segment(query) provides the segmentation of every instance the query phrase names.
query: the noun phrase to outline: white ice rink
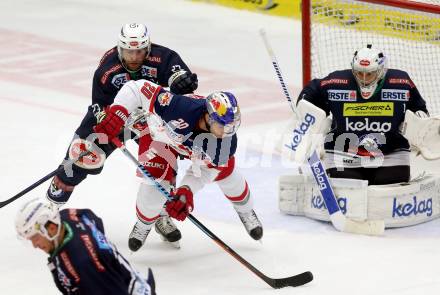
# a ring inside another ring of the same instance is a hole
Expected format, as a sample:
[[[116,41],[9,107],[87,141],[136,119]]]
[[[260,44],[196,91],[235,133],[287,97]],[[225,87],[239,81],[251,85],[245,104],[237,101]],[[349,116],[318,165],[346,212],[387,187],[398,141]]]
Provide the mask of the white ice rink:
[[[331,225],[300,217],[286,216],[279,212],[277,202],[277,177],[289,172],[289,167],[270,152],[273,148],[271,136],[285,124],[291,114],[277,83],[270,61],[258,33],[259,28],[266,29],[290,88],[296,97],[301,84],[300,22],[233,10],[221,7],[176,0],[123,0],[1,0],[0,5],[0,157],[1,161],[0,200],[8,198],[55,169],[60,162],[71,138],[90,101],[92,75],[103,53],[114,45],[121,24],[134,21],[147,23],[154,42],[174,48],[199,76],[200,94],[206,94],[214,90],[229,90],[237,94],[243,111],[243,123],[240,131],[239,164],[250,185],[255,202],[255,208],[265,228],[263,243],[254,242],[246,233],[236,214],[214,183],[196,195],[194,215],[226,243],[261,271],[271,277],[283,277],[310,270],[314,273],[315,281],[303,287],[273,290],[224,251],[189,221],[178,224],[183,236],[180,250],[174,249],[160,241],[156,233],[152,232],[141,250],[133,254],[128,253],[127,238],[135,220],[134,208],[138,181],[131,163],[118,151],[110,157],[102,174],[90,177],[76,188],[68,207],[89,207],[103,218],[108,236],[138,269],[144,272],[150,266],[155,273],[158,295],[189,294],[292,294],[389,295],[439,294],[440,282],[438,271],[440,263],[440,220],[408,228],[387,230],[384,237],[367,237],[336,232]],[[0,210],[0,294],[58,294],[46,264],[46,254],[16,239],[13,220],[19,205],[33,197],[44,197],[48,182]],[[438,164],[430,167],[439,171]],[[420,163],[416,169],[424,169]]]

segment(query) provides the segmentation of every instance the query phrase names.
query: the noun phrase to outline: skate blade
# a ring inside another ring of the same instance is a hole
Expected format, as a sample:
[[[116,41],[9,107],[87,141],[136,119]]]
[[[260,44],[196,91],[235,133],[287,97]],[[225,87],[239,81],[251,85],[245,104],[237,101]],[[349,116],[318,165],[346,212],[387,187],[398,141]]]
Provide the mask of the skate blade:
[[[162,241],[174,248],[176,249],[180,249],[180,242],[178,241],[172,242],[168,241],[165,237],[159,234],[160,237]]]

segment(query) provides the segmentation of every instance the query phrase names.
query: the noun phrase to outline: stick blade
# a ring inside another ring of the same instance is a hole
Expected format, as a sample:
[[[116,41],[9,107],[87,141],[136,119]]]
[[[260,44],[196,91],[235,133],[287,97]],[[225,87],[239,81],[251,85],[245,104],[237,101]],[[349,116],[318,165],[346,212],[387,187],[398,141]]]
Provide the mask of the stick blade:
[[[347,218],[345,225],[344,231],[350,233],[361,234],[375,236],[380,236],[384,235],[385,225],[384,220],[369,220],[361,222],[348,219]]]
[[[277,279],[273,279],[273,281],[271,285],[273,288],[278,289],[286,287],[296,287],[304,285],[312,281],[313,279],[313,274],[309,271],[305,272],[297,275],[285,278]]]

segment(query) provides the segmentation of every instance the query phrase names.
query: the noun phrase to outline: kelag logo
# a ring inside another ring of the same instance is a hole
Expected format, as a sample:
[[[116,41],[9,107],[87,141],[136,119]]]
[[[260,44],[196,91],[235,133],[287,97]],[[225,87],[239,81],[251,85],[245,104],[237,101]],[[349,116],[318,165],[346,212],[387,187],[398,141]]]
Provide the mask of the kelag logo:
[[[321,195],[314,195],[311,200],[311,207],[317,209],[321,210],[322,209],[327,209],[327,208],[323,199]],[[347,211],[347,199],[342,197],[341,198],[337,198],[337,201],[342,213],[345,215]]]
[[[415,216],[419,214],[426,214],[428,217],[432,215],[432,198],[431,198],[424,200],[418,201],[416,196],[414,196],[412,202],[407,203],[403,204],[398,204],[396,198],[393,199],[393,203],[392,216],[393,218],[400,217],[404,217],[413,215]]]
[[[294,129],[293,132],[293,136],[292,141],[290,145],[284,145],[294,151],[295,152],[302,140],[302,138],[306,133],[309,130],[310,126],[314,124],[316,120],[316,118],[312,115],[308,113],[307,113],[304,118],[304,119],[299,126],[299,127]]]

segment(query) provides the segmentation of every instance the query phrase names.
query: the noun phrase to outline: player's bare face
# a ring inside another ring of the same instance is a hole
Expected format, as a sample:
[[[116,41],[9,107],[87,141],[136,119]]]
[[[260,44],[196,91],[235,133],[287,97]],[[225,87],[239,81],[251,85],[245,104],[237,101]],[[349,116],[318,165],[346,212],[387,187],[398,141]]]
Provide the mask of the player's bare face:
[[[49,253],[53,251],[54,247],[54,243],[46,238],[39,234],[34,234],[30,239],[34,248],[38,248],[42,250],[47,253]]]
[[[378,76],[378,72],[368,72],[354,71],[354,73],[358,81],[362,82],[362,86],[368,86],[376,80]]]
[[[147,49],[146,48],[144,49],[122,49],[122,58],[126,67],[130,70],[135,71],[139,70],[141,67],[145,59],[147,53]]]

